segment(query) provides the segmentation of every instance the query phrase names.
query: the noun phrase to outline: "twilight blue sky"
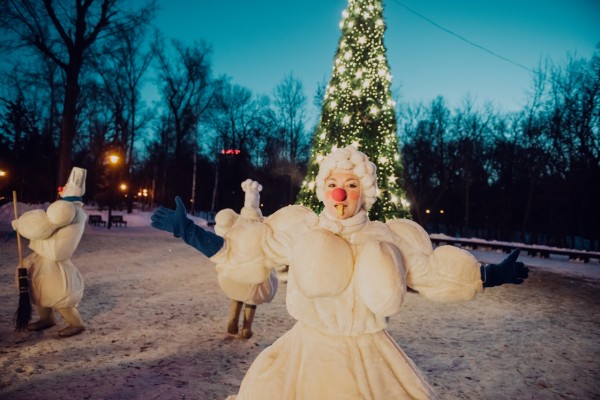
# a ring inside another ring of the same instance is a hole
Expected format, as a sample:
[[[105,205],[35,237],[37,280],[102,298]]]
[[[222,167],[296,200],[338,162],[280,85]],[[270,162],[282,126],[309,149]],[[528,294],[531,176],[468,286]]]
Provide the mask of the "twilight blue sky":
[[[568,53],[590,58],[600,40],[600,0],[384,0],[384,18],[387,25],[385,40],[389,65],[393,76],[392,88],[400,93],[400,102],[424,101],[428,103],[438,95],[443,95],[451,106],[457,106],[468,95],[479,104],[489,100],[499,109],[507,111],[521,109],[525,103],[525,95],[532,81],[532,72],[542,59],[549,58],[555,63],[564,66]],[[342,11],[347,7],[347,0],[222,0],[159,0],[160,9],[155,23],[168,38],[176,38],[188,43],[203,39],[213,47],[213,71],[215,75],[228,74],[234,83],[247,87],[257,94],[270,94],[286,74],[292,73],[303,82],[310,105],[318,83],[327,83],[330,76],[334,56],[340,36],[339,24]],[[455,34],[477,45],[470,44],[454,35]],[[437,27],[426,19],[442,27]]]

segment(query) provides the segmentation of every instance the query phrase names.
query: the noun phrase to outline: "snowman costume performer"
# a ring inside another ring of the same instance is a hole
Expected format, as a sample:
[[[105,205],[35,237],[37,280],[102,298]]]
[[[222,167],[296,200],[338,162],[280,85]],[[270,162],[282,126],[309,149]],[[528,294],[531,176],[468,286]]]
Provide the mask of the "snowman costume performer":
[[[273,268],[269,268],[270,273],[263,280],[257,281],[253,275],[248,279],[231,274],[229,270],[222,270],[217,267],[219,285],[226,295],[231,299],[227,332],[231,334],[239,334],[244,339],[248,339],[253,336],[252,325],[258,304],[269,303],[275,296],[278,286],[277,271]],[[176,197],[176,211],[160,206],[151,217],[153,227],[171,232],[188,244],[209,256],[215,253],[222,245],[224,241],[221,237],[209,234],[186,217],[185,206],[180,197]],[[238,214],[229,209],[223,210],[216,216],[217,223],[214,231],[219,235],[223,236],[235,226],[263,222],[263,216],[260,207],[260,193],[262,186],[257,182],[248,179],[240,184],[245,194],[244,206]],[[260,257],[255,260],[241,261],[242,268],[260,260]],[[239,329],[239,319],[244,306],[243,320],[241,333]],[[263,271],[261,267],[250,267],[250,274],[257,268]],[[206,250],[210,248],[215,250]]]
[[[71,172],[68,181],[59,194],[61,198],[50,205],[47,210],[30,210],[11,222],[20,235],[30,240],[29,248],[34,252],[24,259],[24,267],[27,268],[30,281],[30,293],[32,302],[35,306],[40,320],[28,324],[28,330],[37,331],[49,328],[55,325],[54,308],[60,313],[67,326],[59,331],[59,337],[69,337],[85,331],[85,325],[77,309],[84,292],[84,284],[81,274],[70,259],[76,250],[84,231],[87,215],[83,209],[82,197],[85,191],[86,170],[75,166]]]
[[[319,215],[304,206],[293,205],[283,208],[261,221],[236,225],[222,231],[223,239],[207,231],[198,231],[199,250],[210,256],[216,264],[218,273],[243,282],[262,282],[278,265],[289,265],[286,301],[288,312],[297,322],[291,329],[259,354],[248,370],[236,395],[227,400],[283,400],[346,399],[360,400],[429,399],[436,397],[425,377],[385,330],[388,318],[400,311],[403,298],[408,286],[429,299],[445,302],[471,300],[484,289],[483,276],[490,281],[490,286],[509,282],[516,283],[515,266],[516,253],[511,254],[507,265],[481,266],[470,253],[452,246],[441,246],[433,250],[429,236],[421,226],[410,220],[396,219],[384,223],[369,220],[367,213],[377,197],[376,168],[364,154],[350,146],[332,152],[320,163],[316,192],[326,209]],[[223,210],[216,217],[218,227],[222,217],[231,218],[232,210]],[[172,211],[165,226],[181,225]]]

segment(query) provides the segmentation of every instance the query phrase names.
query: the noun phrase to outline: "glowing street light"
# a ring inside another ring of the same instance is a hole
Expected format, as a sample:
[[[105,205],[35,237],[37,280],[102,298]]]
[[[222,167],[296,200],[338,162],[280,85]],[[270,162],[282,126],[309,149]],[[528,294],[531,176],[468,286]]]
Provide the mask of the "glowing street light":
[[[0,169],[0,189],[4,189],[4,183],[9,181],[7,171]],[[4,195],[3,197],[0,193],[0,200],[4,199]]]
[[[121,157],[116,153],[110,153],[107,155],[106,164],[108,167],[107,176],[108,174],[108,219],[107,228],[111,230],[112,224],[112,215],[113,201],[115,201],[118,194],[116,191],[116,180],[118,179],[117,174],[117,170],[121,160]],[[124,190],[121,184],[120,189],[125,191],[126,185]]]
[[[114,154],[110,154],[108,157],[109,162],[114,165],[118,164],[120,160],[120,157],[118,155]]]

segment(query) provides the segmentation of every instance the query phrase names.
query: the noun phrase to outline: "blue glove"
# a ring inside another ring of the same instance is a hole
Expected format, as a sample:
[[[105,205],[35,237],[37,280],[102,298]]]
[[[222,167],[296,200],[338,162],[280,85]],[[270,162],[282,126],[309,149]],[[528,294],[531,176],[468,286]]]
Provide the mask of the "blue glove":
[[[193,223],[187,216],[185,207],[180,197],[178,195],[175,199],[176,205],[176,210],[174,210],[161,206],[157,208],[151,217],[151,226],[157,229],[163,230],[172,233],[176,237],[181,237],[182,233],[187,229],[188,225]]]
[[[193,221],[187,218],[185,206],[178,195],[175,199],[176,205],[176,209],[174,210],[161,206],[157,208],[151,217],[152,222],[151,226],[157,229],[173,233],[174,237],[181,238],[186,243],[209,257],[217,253],[223,246],[224,242],[223,238],[194,224]]]

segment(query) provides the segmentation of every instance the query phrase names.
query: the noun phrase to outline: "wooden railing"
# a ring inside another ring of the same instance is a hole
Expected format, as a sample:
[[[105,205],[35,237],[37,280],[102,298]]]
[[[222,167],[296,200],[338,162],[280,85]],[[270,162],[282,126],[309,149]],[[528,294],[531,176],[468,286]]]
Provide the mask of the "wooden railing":
[[[591,258],[600,261],[600,252],[594,252],[590,251],[540,246],[515,243],[488,241],[477,239],[457,238],[445,236],[431,235],[431,240],[434,245],[441,245],[445,244],[452,245],[459,247],[468,247],[474,249],[489,248],[487,249],[501,250],[507,253],[516,248],[520,249],[529,255],[547,258],[552,254],[568,256],[570,260],[581,260],[588,264]]]

